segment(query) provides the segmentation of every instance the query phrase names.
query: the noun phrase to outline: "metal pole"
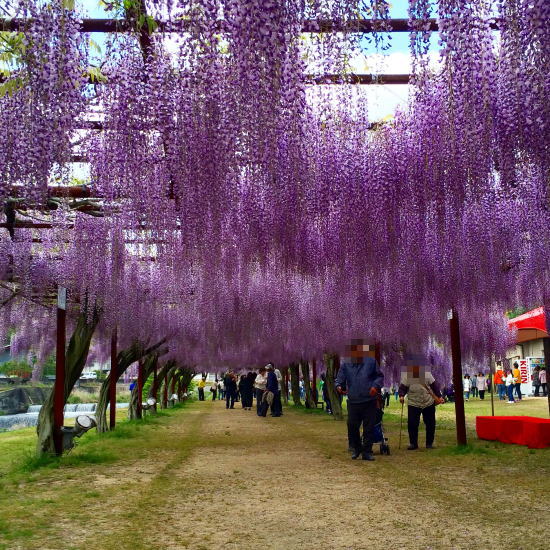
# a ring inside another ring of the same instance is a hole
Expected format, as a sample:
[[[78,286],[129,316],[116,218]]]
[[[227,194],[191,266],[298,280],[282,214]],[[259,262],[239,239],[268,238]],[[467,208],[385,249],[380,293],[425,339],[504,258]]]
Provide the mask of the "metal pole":
[[[66,339],[66,288],[62,287],[58,287],[57,322],[56,355],[56,375],[54,387],[54,400],[53,404],[54,412],[54,429],[53,434],[55,451],[57,455],[61,455],[63,451],[62,430],[64,419],[65,391],[65,380],[66,376],[65,367]]]
[[[137,408],[136,406],[137,412],[137,418],[142,418],[142,402],[143,380],[143,362],[140,360],[138,363],[138,374],[137,389],[138,395]]]
[[[118,378],[117,346],[117,329],[116,325],[112,332],[111,339],[111,366],[109,386],[110,416],[110,428],[112,431],[115,427],[116,421],[116,386]]]
[[[466,445],[467,443],[464,402],[464,397],[462,379],[461,349],[459,320],[458,313],[454,307],[448,312],[452,357],[453,381],[454,387],[457,442],[458,445]]]

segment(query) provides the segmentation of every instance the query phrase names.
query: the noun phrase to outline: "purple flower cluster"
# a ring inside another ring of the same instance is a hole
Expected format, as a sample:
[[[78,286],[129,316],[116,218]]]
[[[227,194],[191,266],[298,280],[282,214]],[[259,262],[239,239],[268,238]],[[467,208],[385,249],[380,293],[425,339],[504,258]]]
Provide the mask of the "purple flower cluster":
[[[66,284],[75,303],[101,303],[103,319],[96,339],[96,357],[107,357],[111,327],[118,325],[121,345],[169,337],[170,359],[205,370],[312,359],[340,349],[347,339],[359,336],[382,342],[390,380],[399,374],[401,350],[421,350],[432,358],[434,372],[448,382],[450,372],[447,310],[456,307],[461,317],[463,354],[468,365],[487,365],[492,353],[502,353],[513,339],[503,313],[516,305],[550,305],[550,234],[547,78],[541,68],[548,66],[549,38],[539,23],[549,18],[547,2],[514,0],[438,0],[437,11],[442,46],[440,71],[430,75],[427,52],[430,1],[410,0],[411,44],[416,85],[407,110],[371,132],[365,96],[349,85],[309,87],[304,80],[309,66],[343,67],[357,42],[345,36],[310,39],[300,33],[306,18],[349,21],[361,13],[359,2],[236,0],[201,0],[176,3],[171,15],[188,21],[188,31],[179,37],[177,51],[154,32],[151,51],[144,57],[134,36],[119,41],[117,54],[105,62],[108,83],[96,86],[104,128],[86,141],[92,176],[91,189],[102,201],[105,218],[58,214],[64,224],[37,243],[21,230],[15,242],[0,241],[4,271],[28,290]],[[37,21],[27,54],[29,79],[21,95],[0,99],[0,116],[24,121],[2,139],[0,163],[5,195],[15,183],[43,190],[54,165],[62,161],[75,120],[86,101],[76,78],[82,50],[72,14],[55,11]],[[34,304],[16,298],[0,310],[4,329],[17,325],[19,346],[37,346]],[[29,109],[30,97],[47,97],[48,117]],[[73,74],[71,94],[65,81],[38,76],[38,67],[47,74]],[[47,25],[55,25],[64,49],[45,39]],[[51,131],[46,140],[33,132],[34,124],[47,124]],[[491,18],[499,13],[500,35],[491,30]],[[317,64],[307,57],[313,50],[327,56]],[[25,155],[36,141],[31,158]]]

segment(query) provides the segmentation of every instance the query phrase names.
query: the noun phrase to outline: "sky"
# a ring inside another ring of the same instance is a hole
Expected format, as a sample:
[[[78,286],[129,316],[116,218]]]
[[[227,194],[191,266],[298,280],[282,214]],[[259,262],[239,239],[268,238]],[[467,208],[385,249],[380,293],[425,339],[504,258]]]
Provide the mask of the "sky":
[[[391,33],[389,42],[392,46],[383,52],[377,51],[375,45],[365,40],[361,43],[362,52],[352,60],[351,64],[355,73],[402,74],[410,73],[409,37],[408,33]],[[369,119],[373,121],[380,120],[392,115],[397,108],[406,109],[409,90],[407,85],[368,85],[367,95],[369,103]],[[88,17],[99,18],[110,17],[112,13],[106,12],[98,0],[81,0]],[[390,14],[392,18],[407,18],[408,0],[395,0],[390,7]],[[433,61],[437,59],[437,33],[432,33],[432,41],[431,46]],[[99,33],[94,33],[93,40],[101,45],[104,37]]]

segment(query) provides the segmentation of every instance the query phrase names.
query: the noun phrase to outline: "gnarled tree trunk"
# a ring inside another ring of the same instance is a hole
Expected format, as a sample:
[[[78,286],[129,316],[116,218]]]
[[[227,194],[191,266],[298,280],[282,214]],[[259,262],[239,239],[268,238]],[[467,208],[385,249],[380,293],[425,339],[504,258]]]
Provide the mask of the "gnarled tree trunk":
[[[132,364],[147,355],[157,350],[160,346],[166,342],[166,337],[148,348],[143,342],[135,341],[127,348],[120,351],[117,355],[117,381]],[[109,389],[111,373],[110,373],[103,382],[99,394],[98,403],[96,409],[96,413],[97,431],[101,433],[109,430],[106,411],[110,402],[109,395]]]
[[[309,363],[306,361],[301,361],[301,369],[305,392],[305,408],[316,408],[316,402],[313,395],[311,384],[309,369]]]
[[[64,402],[65,404],[75,384],[81,375],[87,359],[91,340],[99,320],[99,312],[96,307],[91,315],[86,311],[79,313],[76,325],[65,354],[65,375]],[[38,418],[37,433],[38,437],[37,450],[38,454],[49,453],[55,453],[54,436],[54,392],[53,390],[42,406]]]
[[[299,382],[299,368],[298,364],[289,364],[289,369],[291,381],[291,388],[292,398],[295,405],[301,405],[300,391]]]
[[[152,397],[156,399],[157,404],[159,400],[158,397],[162,386],[161,382],[165,379],[168,372],[173,368],[175,364],[175,360],[170,360],[165,363],[161,369],[157,374],[157,386],[155,389],[154,385],[150,386],[148,397]]]
[[[331,354],[324,354],[324,361],[326,368],[326,381],[325,381],[331,404],[332,415],[335,420],[343,420],[343,413],[339,394],[336,392],[335,381],[339,359],[337,355]]]
[[[128,418],[131,420],[143,418],[141,410],[138,406],[143,397],[139,391],[137,383],[132,391],[130,403],[128,410]],[[146,356],[143,362],[143,386],[147,381],[147,380],[153,371],[158,361],[159,353],[153,353]]]

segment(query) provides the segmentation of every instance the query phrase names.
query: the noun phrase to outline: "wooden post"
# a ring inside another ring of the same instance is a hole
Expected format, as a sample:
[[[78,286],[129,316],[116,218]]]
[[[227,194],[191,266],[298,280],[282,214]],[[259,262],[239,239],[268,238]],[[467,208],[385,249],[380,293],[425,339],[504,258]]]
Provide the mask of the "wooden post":
[[[142,402],[143,380],[143,363],[141,359],[138,362],[138,371],[137,390],[138,394],[137,409],[137,417],[142,419]]]
[[[65,377],[66,331],[66,288],[62,287],[58,287],[57,319],[56,358],[56,375],[54,389],[53,417],[54,421],[54,445],[56,454],[61,455],[63,451],[63,442],[62,429],[64,421],[65,389]]]
[[[467,443],[464,402],[464,396],[462,380],[461,347],[460,337],[459,318],[456,309],[452,308],[448,314],[452,356],[453,382],[454,386],[457,442],[458,445],[466,445]]]
[[[494,410],[494,392],[495,388],[494,379],[494,363],[493,358],[491,358],[490,369],[490,385],[491,393],[490,391],[491,399],[491,406],[492,416],[494,416],[495,415]]]
[[[162,408],[165,409],[168,407],[168,372],[166,372],[164,380],[163,393],[163,397]]]
[[[117,328],[116,325],[112,332],[111,339],[111,367],[109,385],[110,416],[110,429],[114,431],[116,422],[116,386],[118,379],[117,345]]]
[[[312,359],[312,387],[314,399],[316,403],[316,405],[319,400],[318,398],[317,383],[317,372],[316,359]]]
[[[550,415],[550,393],[549,386],[550,382],[548,380],[548,375],[550,368],[550,337],[545,337],[547,338],[543,338],[544,363],[546,371],[547,381],[547,395],[548,401],[549,417]],[[549,323],[550,325],[550,321],[547,320],[547,327]],[[548,311],[546,314],[549,315]]]

